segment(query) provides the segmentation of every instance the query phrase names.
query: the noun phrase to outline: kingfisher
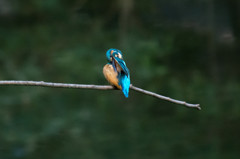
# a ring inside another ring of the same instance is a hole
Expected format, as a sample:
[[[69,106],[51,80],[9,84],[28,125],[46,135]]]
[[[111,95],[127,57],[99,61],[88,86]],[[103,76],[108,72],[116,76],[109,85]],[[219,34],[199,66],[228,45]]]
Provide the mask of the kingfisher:
[[[106,53],[106,55],[108,62],[103,68],[103,73],[108,82],[112,85],[116,87],[121,90],[126,98],[128,97],[130,84],[130,74],[125,62],[124,62],[123,58],[122,53],[121,51],[117,49],[111,48]]]

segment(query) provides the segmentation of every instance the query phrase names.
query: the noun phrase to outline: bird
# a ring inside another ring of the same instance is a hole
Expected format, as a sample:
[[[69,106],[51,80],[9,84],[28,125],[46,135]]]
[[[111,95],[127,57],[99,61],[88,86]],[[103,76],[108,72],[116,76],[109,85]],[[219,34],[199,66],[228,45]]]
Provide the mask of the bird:
[[[103,73],[108,82],[112,85],[121,90],[126,98],[128,98],[129,93],[130,81],[130,74],[129,70],[126,65],[125,61],[123,59],[122,53],[121,51],[117,49],[112,48],[108,50],[107,49],[106,55],[108,62],[103,68]]]

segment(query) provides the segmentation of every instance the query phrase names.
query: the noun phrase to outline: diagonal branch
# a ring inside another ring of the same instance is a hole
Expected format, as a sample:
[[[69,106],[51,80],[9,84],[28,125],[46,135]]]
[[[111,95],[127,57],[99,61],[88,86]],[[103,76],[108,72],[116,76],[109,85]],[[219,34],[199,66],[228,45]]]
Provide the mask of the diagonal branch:
[[[132,90],[140,92],[145,94],[148,95],[161,99],[174,103],[183,105],[187,107],[197,108],[197,109],[201,110],[200,104],[193,104],[187,103],[184,101],[182,101],[170,98],[171,97],[168,97],[155,93],[139,88],[132,85],[130,87]]]
[[[90,89],[107,90],[111,90],[116,89],[116,88],[110,85],[96,85],[78,84],[72,84],[60,83],[56,83],[40,81],[18,81],[10,80],[6,80],[4,81],[0,81],[0,85],[6,86],[6,85],[25,86],[37,86],[48,87],[67,88],[86,89]],[[186,107],[190,107],[199,109],[200,110],[201,108],[199,104],[193,104],[187,103],[184,101],[176,100],[169,97],[164,96],[159,94],[154,93],[131,85],[130,88],[131,89],[138,92],[148,95],[161,99],[174,103],[186,106]]]

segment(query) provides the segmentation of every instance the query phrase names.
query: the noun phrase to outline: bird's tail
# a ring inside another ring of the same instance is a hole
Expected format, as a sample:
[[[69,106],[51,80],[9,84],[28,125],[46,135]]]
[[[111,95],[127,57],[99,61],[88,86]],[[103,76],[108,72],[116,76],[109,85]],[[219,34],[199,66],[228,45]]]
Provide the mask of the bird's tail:
[[[126,98],[128,98],[130,83],[130,76],[128,76],[124,74],[125,75],[121,75],[123,76],[121,77],[119,85],[121,85],[123,94],[124,94]]]

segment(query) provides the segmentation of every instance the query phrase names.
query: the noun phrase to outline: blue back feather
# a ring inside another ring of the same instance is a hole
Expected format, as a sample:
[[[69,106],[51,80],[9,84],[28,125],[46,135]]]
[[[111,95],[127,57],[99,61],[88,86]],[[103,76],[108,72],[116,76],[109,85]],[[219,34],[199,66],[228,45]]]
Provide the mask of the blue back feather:
[[[119,81],[119,85],[121,85],[123,94],[126,96],[124,97],[128,97],[129,90],[130,84],[130,74],[125,62],[121,59],[117,57],[115,57],[115,58],[117,62],[120,66],[122,68],[122,72],[120,73],[119,73],[118,77]]]
[[[129,76],[129,71],[127,67],[125,62],[121,59],[117,57],[115,57],[115,58],[117,62],[120,66],[126,75]]]
[[[123,94],[124,94],[126,98],[128,98],[130,83],[130,76],[129,75],[127,76],[126,74],[122,73],[121,74],[119,78],[119,85],[121,85]]]

